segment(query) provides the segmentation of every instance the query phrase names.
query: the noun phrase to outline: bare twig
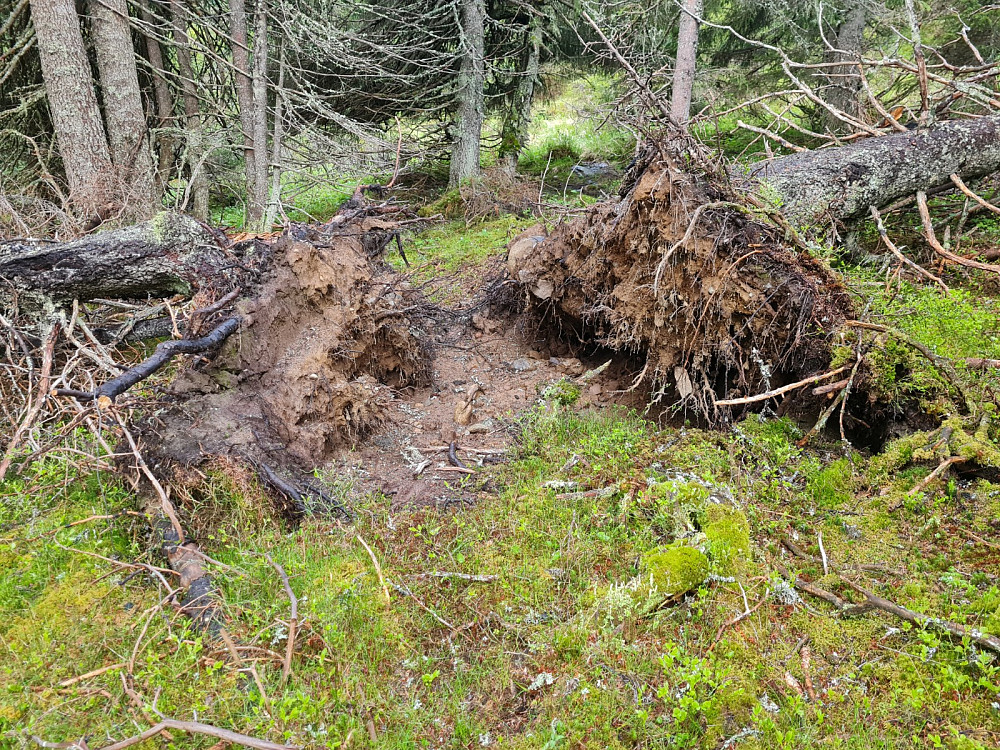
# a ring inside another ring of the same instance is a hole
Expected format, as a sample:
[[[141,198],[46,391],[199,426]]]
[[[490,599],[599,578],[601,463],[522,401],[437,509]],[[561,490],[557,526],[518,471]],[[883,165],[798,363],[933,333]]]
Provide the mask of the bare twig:
[[[715,401],[715,406],[729,406],[749,404],[767,400],[802,387],[816,383],[829,378],[850,369],[851,365],[845,365],[823,374],[810,377],[755,396],[733,399]]]
[[[268,562],[277,572],[281,579],[285,592],[289,599],[291,608],[287,641],[281,681],[282,685],[286,682],[291,672],[291,664],[298,625],[298,600],[293,591],[287,574],[283,568],[273,560],[270,554],[265,554],[265,558]]]

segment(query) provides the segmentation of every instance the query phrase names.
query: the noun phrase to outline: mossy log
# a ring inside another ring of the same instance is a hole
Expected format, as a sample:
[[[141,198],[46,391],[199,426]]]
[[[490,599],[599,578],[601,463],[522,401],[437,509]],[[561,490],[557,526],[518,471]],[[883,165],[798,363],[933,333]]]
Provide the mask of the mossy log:
[[[227,266],[233,265],[210,230],[195,219],[178,213],[163,212],[149,222],[86,236],[70,242],[61,243],[21,240],[0,244],[0,275],[20,297],[63,304],[76,299],[83,301],[100,298],[139,299],[191,294],[208,280],[219,276]]]
[[[802,152],[769,160],[755,166],[750,173],[775,192],[783,215],[792,222],[804,226],[830,219],[851,220],[868,216],[872,206],[882,207],[919,191],[929,192],[952,183],[949,176],[956,174],[963,179],[975,179],[1000,170],[1000,116],[946,122],[932,128],[865,139],[843,146]]]

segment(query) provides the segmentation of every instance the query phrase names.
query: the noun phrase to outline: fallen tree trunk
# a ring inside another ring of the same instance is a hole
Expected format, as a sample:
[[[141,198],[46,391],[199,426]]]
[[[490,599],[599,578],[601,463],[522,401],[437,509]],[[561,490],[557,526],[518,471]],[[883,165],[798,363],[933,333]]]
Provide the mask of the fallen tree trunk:
[[[800,225],[809,225],[826,219],[843,220],[859,219],[869,215],[872,205],[879,208],[920,191],[928,192],[951,183],[951,175],[956,174],[963,179],[974,179],[1000,170],[1000,116],[947,122],[928,130],[917,130],[861,140],[845,146],[803,152],[772,159],[755,166],[750,173],[777,193],[781,211],[787,219]]]
[[[86,236],[72,242],[62,243],[22,240],[0,244],[0,278],[6,280],[16,293],[34,300],[50,300],[59,305],[77,299],[83,301],[99,298],[140,299],[181,295],[188,296],[208,280],[217,277],[234,264],[227,256],[213,234],[200,222],[181,214],[165,212],[145,223]]]

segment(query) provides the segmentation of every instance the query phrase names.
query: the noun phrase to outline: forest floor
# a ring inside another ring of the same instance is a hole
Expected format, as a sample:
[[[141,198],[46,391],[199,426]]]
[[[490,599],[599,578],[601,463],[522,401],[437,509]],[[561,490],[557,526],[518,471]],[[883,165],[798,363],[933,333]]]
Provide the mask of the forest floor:
[[[358,516],[349,524],[317,513],[291,525],[273,513],[260,488],[216,468],[201,507],[186,509],[223,599],[226,624],[244,660],[242,669],[176,611],[161,606],[157,584],[137,563],[159,565],[133,498],[106,467],[62,458],[41,460],[0,487],[0,747],[33,747],[31,736],[62,742],[84,737],[92,748],[137,734],[155,722],[154,711],[309,748],[507,747],[512,748],[651,747],[995,747],[1000,740],[1000,667],[994,654],[874,610],[846,616],[828,603],[793,589],[779,571],[784,567],[845,599],[857,600],[846,579],[917,612],[1000,634],[1000,485],[980,476],[938,481],[911,495],[934,465],[898,469],[899,442],[870,457],[838,441],[797,447],[802,425],[758,415],[719,432],[645,418],[618,364],[581,383],[581,374],[605,360],[546,348],[522,322],[475,315],[439,324],[433,386],[395,398],[391,426],[317,474]],[[948,298],[903,284],[889,294],[880,279],[856,272],[852,283],[874,294],[874,311],[947,356],[998,356],[1000,331],[995,300],[958,289]],[[525,222],[507,216],[469,227],[457,221],[414,237],[413,278],[435,279],[439,304],[468,312],[486,279],[497,275],[506,243]],[[661,546],[681,536],[710,549],[711,574],[703,583],[653,613],[614,598]],[[300,604],[292,675],[281,681],[291,605],[266,554],[285,570]],[[215,738],[172,732],[141,747],[221,748]],[[712,532],[714,500],[740,507],[747,520]],[[455,472],[442,447],[453,440],[473,474]],[[478,385],[471,414],[455,417]]]
[[[83,429],[70,436],[70,445],[0,482],[0,748],[84,739],[92,749],[136,735],[165,715],[307,748],[797,748],[996,747],[1000,742],[1000,664],[997,654],[876,610],[847,613],[790,585],[785,571],[852,603],[861,601],[854,584],[921,614],[1000,636],[1000,479],[995,472],[968,472],[925,482],[937,462],[907,464],[915,446],[901,431],[871,437],[872,454],[841,442],[836,430],[798,446],[810,424],[756,414],[724,430],[701,430],[668,413],[647,415],[643,394],[630,391],[629,363],[597,349],[572,350],[516,316],[489,317],[483,291],[501,273],[506,242],[535,221],[504,214],[479,222],[445,221],[407,239],[410,276],[445,313],[432,323],[433,384],[392,395],[387,426],[316,472],[329,494],[354,509],[350,524],[319,511],[292,523],[276,512],[261,486],[219,463],[208,474],[196,506],[182,508],[220,592],[222,612],[243,665],[164,600],[156,579],[144,565],[161,566],[135,496],[127,490]],[[1000,305],[995,286],[956,278],[949,296],[899,280],[888,270],[829,257],[871,320],[894,326],[941,356],[1000,358]],[[553,98],[536,118],[540,128],[521,166],[562,197],[587,202],[572,169],[620,146],[614,137],[585,127],[581,148],[577,112]],[[675,539],[707,551],[708,576],[652,612],[624,594]],[[941,380],[909,350],[886,340],[877,394],[934,410]],[[172,730],[135,747],[223,749],[218,739]],[[292,605],[271,560],[285,570],[298,601],[298,627],[288,680],[281,679]],[[962,369],[962,377],[995,402],[1000,375]],[[976,242],[1000,245],[1000,224],[979,216]],[[322,219],[330,201],[314,206],[304,198],[299,207]],[[446,457],[451,442],[468,474]]]

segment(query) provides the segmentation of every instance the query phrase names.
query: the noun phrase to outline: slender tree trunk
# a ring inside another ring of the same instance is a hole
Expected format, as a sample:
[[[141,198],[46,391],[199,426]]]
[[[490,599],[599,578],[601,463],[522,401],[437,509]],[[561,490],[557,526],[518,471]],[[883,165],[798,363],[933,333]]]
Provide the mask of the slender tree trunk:
[[[480,172],[480,146],[485,107],[484,95],[485,83],[485,0],[462,0],[462,44],[464,51],[458,81],[458,120],[451,158],[449,184],[454,187],[467,180],[477,177]]]
[[[519,155],[527,143],[527,135],[534,92],[538,77],[542,35],[542,23],[539,17],[533,16],[527,33],[526,56],[517,87],[512,98],[510,111],[503,127],[498,158],[503,169],[512,177],[515,173]]]
[[[262,223],[267,201],[268,166],[267,77],[268,53],[267,30],[267,0],[257,0],[254,35],[253,70],[252,148],[255,155],[249,216],[249,224],[258,229]]]
[[[863,34],[866,22],[866,12],[862,3],[858,2],[850,7],[844,20],[838,27],[835,42],[836,50],[828,50],[826,57],[828,62],[845,63],[831,69],[828,75],[829,84],[824,98],[830,105],[854,118],[860,118],[862,109],[860,96],[861,80],[855,65],[861,56],[863,45]],[[845,123],[827,112],[826,125],[831,132],[841,132],[846,128]]]
[[[157,179],[160,185],[159,191],[162,195],[163,186],[169,178],[174,152],[175,139],[166,131],[174,125],[174,106],[172,94],[165,74],[166,70],[161,47],[155,36],[147,33],[145,39],[147,55],[152,73],[157,122],[156,131],[152,139],[155,142],[158,156]],[[147,0],[139,0],[138,5],[143,20],[148,26],[158,27],[157,19],[150,10]]]
[[[684,124],[689,120],[696,67],[699,27],[699,23],[697,19],[701,17],[703,4],[701,0],[684,0],[679,22],[677,52],[672,89],[671,106],[671,116],[679,124]]]
[[[189,168],[189,179],[188,194],[190,202],[190,213],[198,219],[207,220],[209,215],[209,205],[208,184],[204,162],[205,150],[199,103],[197,93],[185,13],[181,0],[170,0],[174,37],[186,123],[187,142],[186,149],[186,158]]]
[[[98,64],[111,157],[132,215],[146,219],[155,212],[159,200],[154,187],[153,168],[146,132],[146,122],[140,90],[132,40],[128,19],[128,8],[126,0],[90,0],[88,5],[92,20],[91,30]]]
[[[285,96],[284,87],[286,67],[285,50],[285,44],[281,41],[279,49],[279,67],[278,80],[275,93],[275,106],[272,136],[272,177],[271,190],[263,225],[264,231],[269,231],[273,225],[280,206],[283,153]]]
[[[101,201],[98,179],[110,168],[110,155],[90,72],[79,21],[73,0],[30,0],[31,14],[39,49],[44,83],[60,152],[73,200],[93,207]]]
[[[250,223],[256,219],[256,157],[253,140],[254,120],[254,101],[252,80],[250,72],[250,59],[245,0],[230,0],[230,27],[236,96],[240,115],[241,138],[243,145],[248,209],[247,218]]]

